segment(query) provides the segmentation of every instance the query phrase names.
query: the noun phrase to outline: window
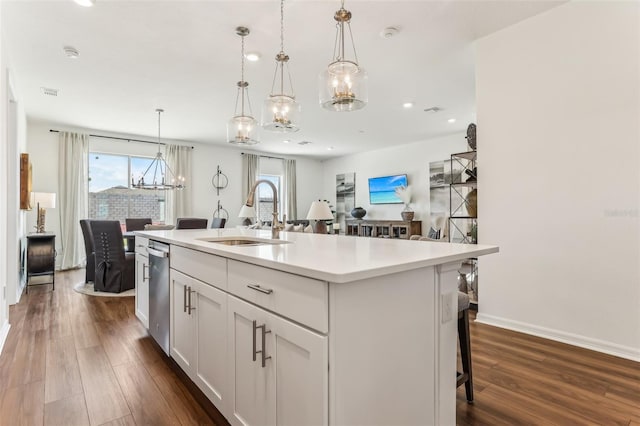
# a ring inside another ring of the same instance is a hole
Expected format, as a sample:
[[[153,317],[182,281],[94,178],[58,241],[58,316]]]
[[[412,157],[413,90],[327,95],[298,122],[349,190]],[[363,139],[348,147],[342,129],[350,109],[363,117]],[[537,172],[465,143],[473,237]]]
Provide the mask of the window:
[[[165,214],[165,196],[164,191],[151,191],[131,188],[131,175],[136,179],[141,176],[153,160],[153,158],[137,157],[124,155],[106,154],[91,152],[89,156],[89,219],[118,220],[124,225],[126,218],[139,218],[150,217],[155,222],[164,222]]]
[[[273,198],[274,196],[272,188],[266,184],[260,184],[257,188],[256,195],[258,199],[256,210],[257,216],[261,222],[273,220]],[[260,174],[258,177],[259,180],[267,180],[274,184],[277,190],[278,194],[282,194],[281,181],[283,177],[276,175]],[[282,196],[278,200],[278,212],[282,212]]]

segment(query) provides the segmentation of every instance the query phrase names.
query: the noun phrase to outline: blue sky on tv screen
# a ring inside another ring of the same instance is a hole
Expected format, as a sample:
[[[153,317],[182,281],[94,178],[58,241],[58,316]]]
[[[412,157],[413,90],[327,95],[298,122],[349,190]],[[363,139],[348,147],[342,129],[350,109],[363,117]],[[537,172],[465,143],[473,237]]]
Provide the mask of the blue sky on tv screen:
[[[369,179],[369,186],[370,204],[379,204],[402,203],[402,201],[395,193],[395,188],[401,186],[407,186],[407,179],[406,175],[394,175],[396,176],[391,176],[372,178]]]

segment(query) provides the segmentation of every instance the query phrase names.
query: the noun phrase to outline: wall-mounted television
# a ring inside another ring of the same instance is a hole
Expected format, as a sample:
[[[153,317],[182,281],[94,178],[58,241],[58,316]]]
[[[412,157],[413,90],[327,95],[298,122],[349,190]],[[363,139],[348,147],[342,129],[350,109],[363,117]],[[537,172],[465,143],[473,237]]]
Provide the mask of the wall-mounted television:
[[[407,174],[402,174],[398,175],[388,176],[369,178],[369,192],[370,204],[400,204],[404,202],[396,195],[395,189],[400,186],[407,186]]]

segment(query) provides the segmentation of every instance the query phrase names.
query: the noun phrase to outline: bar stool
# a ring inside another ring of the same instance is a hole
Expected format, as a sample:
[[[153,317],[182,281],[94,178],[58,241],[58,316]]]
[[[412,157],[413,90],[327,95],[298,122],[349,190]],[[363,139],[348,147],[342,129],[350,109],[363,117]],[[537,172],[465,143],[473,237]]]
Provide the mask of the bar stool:
[[[458,333],[463,372],[457,372],[457,383],[456,388],[465,383],[466,398],[468,403],[473,403],[473,384],[472,373],[471,352],[469,326],[469,318],[468,314],[470,302],[468,295],[462,292],[458,292]]]

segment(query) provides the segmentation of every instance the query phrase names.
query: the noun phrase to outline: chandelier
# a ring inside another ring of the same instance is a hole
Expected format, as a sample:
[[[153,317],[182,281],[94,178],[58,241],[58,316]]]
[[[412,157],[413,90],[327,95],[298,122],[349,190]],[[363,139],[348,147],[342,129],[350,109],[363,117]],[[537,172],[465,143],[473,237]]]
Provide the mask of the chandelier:
[[[227,140],[229,143],[243,145],[252,145],[258,143],[257,130],[257,122],[251,114],[251,107],[248,95],[248,88],[249,83],[244,80],[244,64],[245,60],[244,51],[244,39],[251,31],[245,27],[236,27],[236,34],[241,36],[241,79],[237,84],[238,88],[237,93],[235,111],[233,118],[227,123]],[[249,115],[245,115],[245,102],[249,110]],[[238,115],[238,104],[240,100],[240,112]]]
[[[289,57],[284,51],[284,0],[280,0],[280,50],[276,57],[276,67],[273,80],[271,92],[268,98],[264,101],[261,120],[262,126],[265,130],[280,132],[297,132],[299,129],[298,120],[298,116],[300,112],[300,105],[296,102],[290,73],[288,65]],[[285,93],[285,66],[288,79],[290,94]],[[280,85],[276,90],[276,84]]]
[[[158,116],[158,151],[155,157],[136,183],[132,174],[131,186],[136,189],[157,190],[183,189],[185,180],[182,176],[175,177],[174,173],[165,161],[160,150],[162,144],[161,141],[160,131],[161,113],[165,111],[162,109],[156,109]]]
[[[344,9],[344,0],[342,0],[340,9],[335,13],[334,18],[336,22],[336,35],[333,60],[320,75],[319,96],[321,106],[327,110],[340,112],[357,110],[363,108],[368,101],[367,82],[367,73],[358,63],[350,23],[352,15],[350,11]],[[347,59],[345,53],[345,33],[347,29],[353,50],[353,60]]]

